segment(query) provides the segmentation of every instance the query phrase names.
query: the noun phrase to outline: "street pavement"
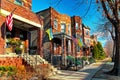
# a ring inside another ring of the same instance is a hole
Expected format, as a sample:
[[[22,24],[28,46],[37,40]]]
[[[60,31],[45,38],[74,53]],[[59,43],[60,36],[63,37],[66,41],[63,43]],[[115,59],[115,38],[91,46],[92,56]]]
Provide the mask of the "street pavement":
[[[92,78],[98,70],[100,70],[105,62],[96,62],[98,63],[94,63],[90,65],[88,65],[78,71],[71,71],[65,70],[61,70],[61,72],[53,76],[48,77],[48,80],[100,80],[98,79],[92,79]]]

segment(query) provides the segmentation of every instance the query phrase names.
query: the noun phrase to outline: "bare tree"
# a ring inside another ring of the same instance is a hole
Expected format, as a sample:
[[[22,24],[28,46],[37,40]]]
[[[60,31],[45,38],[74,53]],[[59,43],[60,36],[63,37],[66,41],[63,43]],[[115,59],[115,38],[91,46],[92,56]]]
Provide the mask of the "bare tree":
[[[115,38],[116,44],[115,42],[116,46],[115,59],[114,63],[114,67],[112,71],[111,72],[112,74],[120,76],[120,0],[98,0],[100,1],[97,0],[97,2],[100,2],[101,6],[102,4],[104,15],[105,13],[105,16],[111,23],[114,27],[115,29]]]
[[[106,43],[104,49],[105,47],[105,52],[107,57],[112,57],[113,55],[113,48],[112,50],[113,46],[113,40],[108,40]]]
[[[116,48],[115,41],[115,31],[114,26],[110,23],[111,22],[105,19],[107,18],[102,18],[102,22],[103,21],[105,22],[101,24],[98,24],[97,31],[105,33],[103,34],[105,35],[101,36],[109,39],[111,37],[113,41],[113,45],[111,46],[114,47],[110,49],[113,49],[112,52],[113,50],[112,54],[114,54],[110,57],[112,57],[112,63],[114,60],[114,56]],[[107,41],[107,43],[108,43],[108,42]]]

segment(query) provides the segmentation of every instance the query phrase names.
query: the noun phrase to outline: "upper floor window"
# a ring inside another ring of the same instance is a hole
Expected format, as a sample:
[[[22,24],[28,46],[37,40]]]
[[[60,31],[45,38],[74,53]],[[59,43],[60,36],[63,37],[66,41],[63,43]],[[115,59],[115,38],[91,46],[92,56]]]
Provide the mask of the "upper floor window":
[[[58,22],[55,18],[54,20],[54,28],[57,29],[58,27]]]
[[[15,3],[19,5],[22,5],[22,3],[23,5],[22,0],[15,0]]]
[[[80,47],[81,46],[77,45],[77,52],[80,52]]]
[[[66,30],[66,24],[62,23],[61,26],[61,32],[65,32]]]
[[[80,29],[82,32],[82,25],[80,25]]]
[[[68,28],[68,33],[70,36],[71,32],[71,25],[69,23]]]
[[[86,31],[86,35],[89,35],[89,31]]]
[[[77,21],[75,25],[76,31],[79,27]]]
[[[76,33],[76,37],[79,38],[80,38],[80,34],[78,33]]]

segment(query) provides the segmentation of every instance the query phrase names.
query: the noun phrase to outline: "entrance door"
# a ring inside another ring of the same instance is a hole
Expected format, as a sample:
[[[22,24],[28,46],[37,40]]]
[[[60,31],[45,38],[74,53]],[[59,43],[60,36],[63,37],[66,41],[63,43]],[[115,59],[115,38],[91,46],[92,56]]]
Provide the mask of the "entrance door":
[[[28,51],[29,46],[28,41],[29,43],[29,37],[28,36],[29,32],[15,27],[11,30],[13,31],[10,31],[6,30],[6,53],[14,53],[16,48],[19,49],[17,48],[21,49],[22,53],[27,53]]]
[[[29,47],[30,45],[29,53],[32,55],[36,54],[37,52],[36,53],[37,49],[37,30],[34,30],[30,31],[30,40],[29,45],[30,43]]]

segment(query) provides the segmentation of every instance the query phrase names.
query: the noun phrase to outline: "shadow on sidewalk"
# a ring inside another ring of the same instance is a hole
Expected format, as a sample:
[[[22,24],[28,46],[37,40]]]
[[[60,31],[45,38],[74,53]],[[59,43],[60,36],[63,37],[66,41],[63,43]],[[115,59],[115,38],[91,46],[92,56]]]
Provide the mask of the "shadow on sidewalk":
[[[110,71],[113,67],[114,66],[110,64],[112,63],[108,63],[104,64],[102,68],[98,71],[96,73],[93,77],[92,80],[120,80],[120,77],[107,74],[104,72]]]

